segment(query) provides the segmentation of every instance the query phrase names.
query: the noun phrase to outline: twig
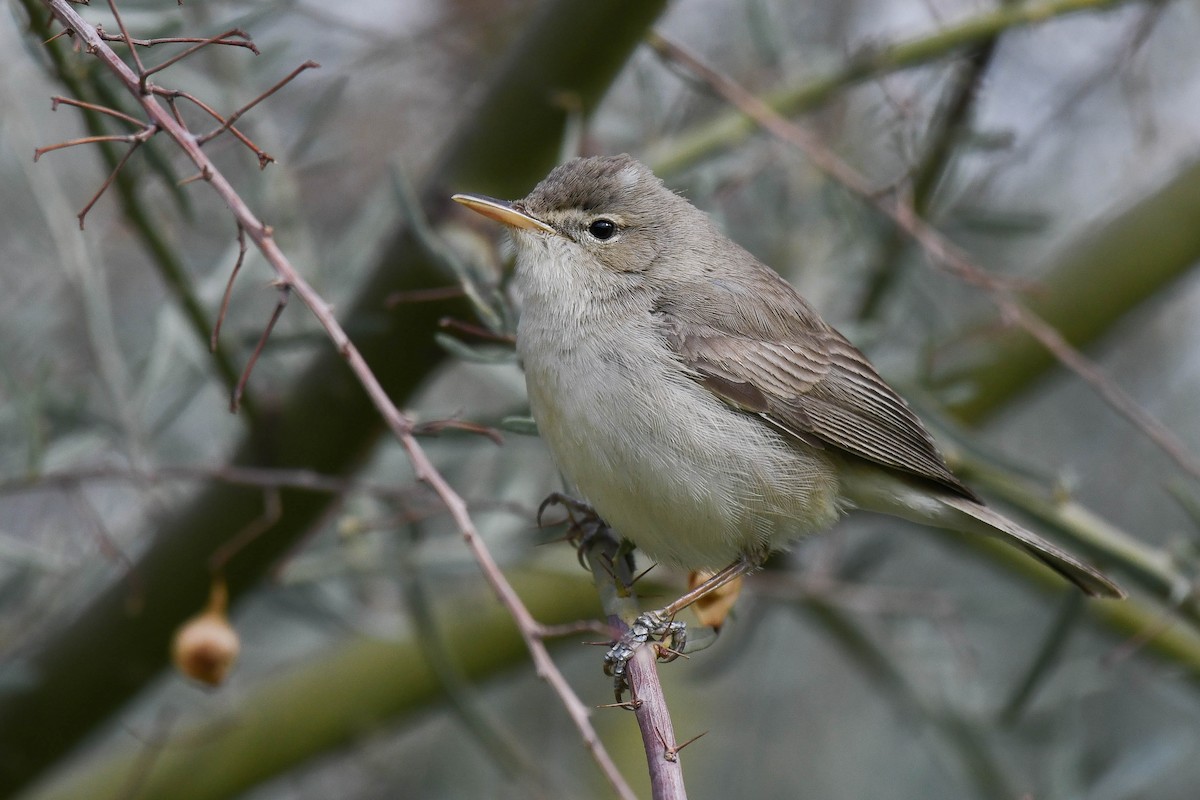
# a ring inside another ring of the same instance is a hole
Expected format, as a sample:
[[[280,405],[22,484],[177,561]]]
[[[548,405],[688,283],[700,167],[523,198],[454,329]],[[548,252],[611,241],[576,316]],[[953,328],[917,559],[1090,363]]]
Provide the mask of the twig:
[[[108,0],[108,5],[121,33],[121,37],[128,47],[130,51],[130,55],[134,62],[138,76],[145,74],[145,69],[117,8],[115,0]],[[145,94],[145,84],[139,81],[138,89],[140,94]],[[97,31],[96,37],[97,41],[101,41]],[[95,47],[89,42],[88,44],[89,48]]]
[[[1099,369],[1097,365],[1069,343],[1059,331],[1025,307],[1012,303],[1012,310],[1019,314],[1018,322],[1023,329],[1031,335],[1057,359],[1093,388],[1110,406],[1129,420],[1146,436],[1182,468],[1195,477],[1200,478],[1200,462],[1167,427],[1143,408],[1126,392]]]
[[[785,86],[768,94],[767,103],[778,112],[787,115],[814,108],[844,89],[881,75],[938,61],[948,55],[992,38],[1005,31],[1044,22],[1058,17],[1085,12],[1099,12],[1130,4],[1134,0],[1044,0],[1043,2],[1005,3],[989,11],[950,24],[931,33],[881,46],[871,44],[860,46],[838,69],[797,86]],[[731,109],[729,113],[702,124],[656,148],[651,161],[659,175],[675,172],[711,153],[734,143],[753,132],[756,123],[741,109]]]
[[[142,39],[130,38],[105,32],[102,25],[97,25],[96,29],[99,36],[106,41],[113,42],[121,42],[142,47],[151,47],[162,44],[198,43],[202,45],[212,44],[243,47],[248,49],[256,55],[260,55],[260,51],[245,31],[236,28],[214,37],[205,38],[193,37],[167,37],[151,39]],[[163,69],[163,64],[152,68],[151,72]],[[234,36],[241,37],[241,40],[227,38]],[[178,60],[180,56],[175,56],[174,61]],[[192,48],[189,52],[193,51],[198,48]]]
[[[273,163],[275,159],[259,147],[236,127],[229,122],[213,108],[195,96],[187,92],[179,90],[170,90],[156,86],[152,86],[151,91],[165,98],[168,102],[177,121],[184,124],[174,101],[178,99],[185,99],[192,103],[212,117],[255,154],[259,161],[260,168],[264,168],[268,163]]]
[[[206,39],[175,40],[179,41],[196,41],[195,45],[183,51],[155,66],[141,72],[141,80],[143,89],[150,75],[164,70],[211,44],[246,45],[248,42],[238,42],[224,41],[227,37],[237,34],[246,38],[246,34],[237,29],[232,30]],[[249,47],[256,56],[260,53],[250,42]],[[156,42],[167,41],[165,40],[151,40]],[[131,40],[127,40],[133,43],[142,44]]]
[[[128,594],[126,600],[126,608],[131,612],[143,610],[144,602],[144,581],[134,562],[112,536],[103,518],[84,492],[77,485],[67,493],[79,513],[87,519],[94,532],[100,547],[101,553],[119,563],[128,581]]]
[[[77,215],[80,231],[84,230],[86,216],[114,180],[136,150],[155,133],[156,129],[151,126],[144,129],[139,134],[135,134],[131,137],[132,143],[98,189]]]
[[[162,465],[148,471],[113,467],[103,467],[66,471],[56,471],[0,480],[0,495],[24,491],[69,487],[92,481],[122,481],[138,484],[154,484],[164,481],[210,481],[259,488],[282,489],[296,489],[333,494],[348,494],[352,492],[362,492],[393,501],[407,497],[412,493],[389,484],[370,483],[301,469],[281,469],[223,465],[218,466]]]
[[[781,116],[760,99],[725,76],[708,67],[688,51],[657,33],[649,36],[650,45],[666,58],[687,68],[726,100],[751,118],[770,134],[802,151],[820,170],[877,209],[920,245],[931,262],[966,282],[985,289],[1003,317],[1019,325],[1032,336],[1063,365],[1096,389],[1100,397],[1196,479],[1200,479],[1200,461],[1163,425],[1153,417],[1051,326],[1012,297],[1008,286],[990,275],[919,216],[910,203],[899,197],[885,199],[878,196],[863,176],[807,131]]]
[[[517,624],[539,677],[546,681],[558,695],[587,748],[616,793],[629,800],[636,797],[604,747],[590,721],[588,708],[582,703],[551,658],[540,636],[540,627],[499,568],[478,533],[464,500],[434,467],[412,432],[412,421],[399,411],[337,320],[332,309],[292,265],[275,240],[271,228],[260,221],[200,147],[201,142],[185,129],[153,94],[142,93],[138,77],[96,33],[94,28],[78,15],[66,0],[44,0],[58,19],[76,32],[89,48],[136,97],[151,119],[173,140],[202,173],[209,175],[207,180],[278,275],[279,281],[298,296],[326,331],[335,348],[347,362],[390,430],[407,452],[418,480],[431,487],[447,508],[488,583]],[[258,99],[262,99],[280,87],[282,83]],[[307,61],[302,69],[316,64]]]
[[[631,702],[627,704],[619,702],[614,706],[634,710],[640,731],[650,776],[652,795],[656,800],[678,800],[687,796],[669,709],[657,671],[656,647],[646,646],[638,649],[626,668],[626,681],[630,690]],[[573,537],[582,540],[581,556],[586,559],[603,606],[615,633],[620,636],[640,613],[637,597],[632,588],[633,577],[629,560],[622,556],[618,543],[605,526],[595,531],[584,531],[584,525],[604,525],[598,519],[580,524],[567,506]]]
[[[998,38],[989,38],[969,53],[962,68],[955,71],[952,83],[936,110],[928,143],[918,163],[910,172],[911,203],[921,217],[927,216],[935,190],[952,161],[956,145],[963,136],[982,81],[994,57]],[[900,271],[900,255],[903,251],[903,236],[899,229],[893,225],[887,232],[880,247],[876,263],[870,271],[857,313],[858,320],[874,318],[882,306],[882,301],[895,283]]]
[[[245,230],[239,223],[237,230],[237,239],[239,250],[238,255],[226,285],[219,311],[214,324],[210,340],[210,350],[215,352],[218,346],[220,331],[227,313],[235,280],[243,265],[247,249],[245,238]]]
[[[209,569],[216,576],[223,574],[225,567],[232,557],[276,524],[282,515],[282,501],[280,491],[276,488],[269,488],[264,491],[264,509],[262,514],[253,520],[228,540],[209,557]]]
[[[153,222],[143,195],[134,187],[135,181],[128,173],[119,173],[113,188],[129,229],[157,270],[166,288],[178,304],[190,329],[203,341],[209,340],[210,326],[205,309],[196,294],[176,248]],[[55,76],[77,98],[91,100],[100,107],[114,107],[117,94],[107,83],[86,80],[66,47],[47,46],[46,53]],[[58,22],[52,15],[39,13],[38,7],[45,5],[41,0],[20,0],[30,14],[32,27],[43,40],[50,38],[50,26]],[[215,354],[211,361],[227,390],[231,390],[239,374],[223,347]],[[85,126],[93,134],[106,133],[101,112],[80,105]],[[165,180],[170,180],[167,161],[152,148],[143,151],[155,172]],[[105,142],[98,145],[102,162],[111,170],[121,156],[111,144]],[[247,398],[243,403],[243,413],[253,420],[258,418],[257,405]],[[186,201],[182,192],[171,185],[169,195],[185,209]]]
[[[245,105],[235,111],[216,129],[206,134],[197,137],[197,143],[203,144],[212,139],[230,127],[243,115],[258,104],[272,95],[298,76],[303,71],[321,67],[317,62],[309,60],[299,66],[273,86]]]
[[[497,445],[502,445],[504,441],[502,433],[494,428],[482,424],[451,418],[432,420],[414,424],[412,433],[416,436],[436,436],[446,429],[458,430],[483,436],[487,438]]]
[[[493,342],[511,346],[515,345],[516,338],[511,334],[500,333],[451,317],[443,317],[438,324],[440,328],[459,332],[487,342]]]
[[[235,388],[231,394],[230,403],[230,412],[237,413],[242,396],[251,373],[267,343],[274,328],[286,306],[291,293],[290,285],[283,283],[280,287],[279,300],[252,353]]]
[[[144,122],[121,112],[98,104],[90,103],[62,96],[52,96],[52,110],[56,111],[59,105],[67,105],[100,113],[125,121],[137,127],[142,127]]]
[[[77,138],[42,147],[35,149],[34,161],[38,162],[43,155],[47,153],[80,145],[91,144],[102,142],[120,142],[135,145],[141,143],[137,134],[112,134],[108,135],[97,135]]]

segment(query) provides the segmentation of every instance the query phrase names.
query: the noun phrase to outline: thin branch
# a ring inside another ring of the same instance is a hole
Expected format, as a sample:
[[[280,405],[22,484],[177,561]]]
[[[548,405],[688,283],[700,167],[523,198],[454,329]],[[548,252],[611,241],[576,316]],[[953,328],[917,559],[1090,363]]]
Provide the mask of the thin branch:
[[[305,70],[319,68],[320,64],[314,61],[309,60],[299,66],[273,86],[245,105],[232,113],[218,128],[196,138],[199,144],[204,144],[232,126],[234,122],[255,106],[269,97],[282,88]]]
[[[1182,468],[1195,477],[1200,478],[1200,460],[1160,421],[1149,413],[1118,385],[1099,369],[1097,365],[1069,343],[1058,330],[1024,306],[1012,302],[1012,308],[1002,307],[1003,311],[1015,311],[1019,316],[1018,321],[1021,327],[1031,335],[1057,359],[1093,388],[1110,406],[1133,423],[1139,430]]]
[[[485,579],[515,621],[534,663],[536,674],[555,690],[581,736],[585,745],[617,794],[623,799],[632,800],[636,797],[607,752],[590,722],[590,712],[574,692],[549,655],[542,638],[542,627],[532,616],[503,574],[480,537],[470,517],[465,503],[432,465],[417,441],[408,432],[399,435],[420,480],[431,486],[445,504],[472,554],[481,566]]]
[[[243,265],[247,249],[244,228],[239,224],[237,230],[237,239],[239,250],[238,255],[224,291],[222,302],[216,319],[213,328],[210,341],[210,349],[215,352],[218,346],[220,331],[227,313],[235,280]]]
[[[210,325],[204,309],[195,292],[177,251],[151,219],[146,202],[135,187],[136,182],[128,172],[119,173],[113,189],[130,230],[157,269],[164,284],[179,306],[190,329],[204,342],[209,338]],[[77,59],[62,46],[52,45],[44,48],[57,81],[70,90],[72,97],[91,100],[101,107],[116,107],[117,91],[108,83],[83,78],[85,71],[78,69]],[[42,15],[38,9],[46,4],[42,0],[20,0],[29,13],[34,31],[43,40],[49,39],[51,27],[58,20],[50,14]],[[236,383],[238,371],[223,348],[212,357],[211,363],[228,391]],[[84,124],[91,134],[107,133],[102,115],[90,108],[80,107]],[[142,152],[160,177],[167,179],[170,171],[164,157],[159,155],[153,147]],[[98,143],[101,159],[111,171],[122,155],[111,142]],[[257,406],[247,397],[243,404],[243,413],[253,420],[258,418]],[[170,196],[186,209],[186,200],[183,193],[171,186]],[[81,43],[75,38],[76,53]],[[68,27],[62,30],[73,33]]]
[[[279,488],[267,488],[264,492],[264,508],[263,513],[240,530],[212,554],[209,559],[209,567],[214,576],[222,575],[226,565],[232,557],[257,538],[275,525],[282,515],[282,501]]]
[[[494,428],[481,424],[453,418],[447,418],[418,423],[413,426],[413,436],[436,436],[445,430],[458,430],[483,436],[487,438],[497,445],[502,445],[504,441],[502,433]]]
[[[57,95],[52,97],[52,110],[57,111],[59,105],[67,105],[89,110],[123,120],[137,127],[144,127],[144,122],[114,109],[104,106]]]
[[[790,115],[814,108],[844,90],[878,76],[939,61],[948,55],[988,40],[1006,31],[1043,23],[1051,19],[1072,14],[1105,11],[1132,3],[1136,0],[1044,0],[1044,2],[1010,3],[945,26],[931,33],[884,45],[871,43],[860,45],[841,66],[829,73],[795,86],[785,86],[767,94],[767,103],[780,114]],[[715,118],[661,144],[649,160],[660,175],[676,172],[707,155],[737,142],[753,132],[756,126],[751,117],[741,109],[731,109],[729,113]]]
[[[393,485],[367,482],[300,469],[280,469],[223,465],[217,466],[163,465],[149,471],[110,467],[40,473],[7,479],[0,479],[0,494],[38,490],[60,489],[94,481],[124,481],[136,484],[154,484],[164,481],[209,481],[265,489],[296,489],[333,494],[345,494],[361,492],[392,501],[411,497],[411,490],[400,489]]]
[[[104,181],[100,187],[77,215],[80,231],[84,230],[86,216],[114,180],[136,150],[156,132],[154,128],[150,127],[143,130],[144,137],[134,134],[133,142]]]
[[[703,64],[697,57],[658,33],[651,33],[649,44],[664,57],[686,68],[727,101],[738,108],[773,136],[799,149],[825,174],[881,212],[920,245],[933,264],[966,282],[985,289],[1003,317],[1019,325],[1039,342],[1063,365],[1096,389],[1100,397],[1131,423],[1193,477],[1200,479],[1200,462],[1175,436],[1051,326],[1012,297],[1009,287],[989,274],[971,260],[969,256],[921,218],[910,203],[898,196],[887,199],[878,196],[864,176],[840,158],[809,132],[781,116],[760,99],[728,78]]]
[[[992,38],[985,41],[969,54],[964,65],[955,71],[951,85],[939,103],[931,127],[930,139],[922,155],[910,174],[912,205],[920,216],[926,217],[938,185],[952,162],[957,144],[963,137],[983,79],[994,57],[998,38]],[[858,319],[865,320],[876,316],[883,305],[882,300],[895,284],[901,269],[900,256],[905,250],[901,231],[893,225],[885,234],[876,262],[870,271],[857,313]]]
[[[108,5],[121,33],[121,37],[129,48],[131,57],[133,59],[137,72],[139,76],[145,74],[145,69],[117,8],[115,0],[108,0]],[[145,94],[145,84],[139,81],[138,89],[140,94]],[[94,49],[95,46],[90,42],[88,42],[89,49]],[[102,41],[97,31],[96,38],[97,42]]]
[[[280,286],[279,300],[262,333],[231,395],[230,402],[230,410],[232,414],[238,411],[243,393],[250,376],[275,326],[282,314],[290,297],[291,286],[285,283]]]
[[[198,40],[190,40],[198,43],[153,67],[142,71],[140,75],[141,85],[145,87],[147,79],[153,74],[164,70],[206,47],[215,44],[246,45],[246,42],[234,42],[224,41],[228,36],[239,34],[244,37],[247,35],[237,29],[232,30],[206,39]],[[251,42],[249,46],[256,56],[260,53],[256,47]]]
[[[133,38],[127,39],[123,36],[105,32],[102,25],[97,25],[96,29],[100,37],[106,41],[128,43],[142,47],[151,47],[162,44],[198,43],[202,46],[210,44],[243,47],[248,49],[256,55],[260,55],[258,48],[245,31],[236,28],[214,37],[205,38],[193,37],[169,37],[150,39],[139,39]],[[149,70],[152,72],[160,70],[164,65],[160,65]],[[189,53],[199,48],[190,48]],[[241,40],[228,38],[237,36]],[[180,60],[177,55],[172,61]]]
[[[434,467],[412,432],[412,421],[399,411],[337,320],[332,309],[292,265],[275,240],[271,228],[261,222],[201,148],[201,142],[183,127],[153,94],[142,94],[138,77],[96,33],[94,28],[78,15],[66,0],[44,0],[58,19],[71,28],[134,95],[150,117],[176,143],[201,172],[209,175],[208,181],[278,275],[279,282],[289,287],[315,316],[362,385],[382,419],[407,452],[418,479],[433,489],[450,513],[490,587],[517,624],[539,676],[549,684],[558,695],[587,748],[616,793],[629,800],[636,797],[607,752],[590,721],[588,708],[582,703],[552,659],[540,637],[540,627],[505,577],[480,537],[464,500]],[[290,77],[316,63],[308,61]],[[262,99],[278,89],[281,83],[258,99]],[[226,128],[245,108],[227,121]]]
[[[639,647],[627,665],[623,680],[630,690],[631,702],[621,702],[621,683],[617,689],[617,704],[605,707],[633,709],[639,726],[650,777],[652,797],[656,800],[680,800],[686,797],[686,789],[668,704],[658,675],[656,659],[658,646]],[[614,634],[620,637],[641,613],[633,587],[632,563],[625,555],[610,528],[589,509],[575,507],[572,500],[561,495],[551,495],[539,510],[539,514],[552,504],[564,505],[568,520],[568,538],[578,543],[581,560],[586,561]]]
[[[446,317],[439,320],[439,327],[446,330],[456,331],[479,339],[483,341],[514,346],[516,341],[515,335],[500,333],[451,317]]]
[[[184,125],[175,103],[175,99],[185,99],[192,103],[212,117],[255,154],[259,161],[260,169],[276,160],[265,151],[259,147],[236,127],[230,123],[212,107],[190,93],[179,90],[170,90],[155,86],[151,86],[151,91],[165,98],[170,106],[176,119],[180,125]]]
[[[42,147],[35,149],[34,161],[38,162],[43,155],[47,153],[80,145],[91,144],[102,142],[117,142],[133,144],[140,144],[138,134],[113,134],[109,135],[99,135],[83,137],[64,141],[56,144]]]

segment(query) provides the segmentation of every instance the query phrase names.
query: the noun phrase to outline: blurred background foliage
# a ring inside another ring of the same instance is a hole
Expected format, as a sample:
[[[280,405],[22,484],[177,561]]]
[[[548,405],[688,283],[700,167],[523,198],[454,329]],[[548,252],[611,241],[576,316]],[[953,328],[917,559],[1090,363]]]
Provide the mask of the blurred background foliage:
[[[412,227],[423,216],[483,286],[500,285],[504,260],[490,230],[446,207],[452,190],[520,197],[565,153],[627,151],[647,161],[754,253],[787,276],[915,402],[983,492],[1104,566],[1135,595],[1127,604],[1087,603],[1022,560],[887,519],[853,516],[755,578],[715,647],[662,669],[679,737],[709,732],[683,754],[692,797],[1192,798],[1200,781],[1200,617],[1192,593],[1200,504],[1196,477],[996,315],[989,295],[935,268],[882,218],[640,42],[652,25],[803,123],[884,192],[911,192],[915,207],[986,269],[1022,280],[1022,299],[1078,344],[1189,451],[1200,450],[1200,288],[1191,268],[1200,256],[1200,8],[1189,2],[905,0],[691,0],[674,4],[447,0],[326,4],[300,0],[174,4],[132,0],[120,6],[134,36],[209,35],[237,26],[251,33],[263,55],[210,48],[157,77],[228,112],[308,58],[322,63],[246,117],[240,125],[279,160],[265,171],[228,137],[209,145],[215,158],[346,325],[399,404],[425,422],[453,418],[495,427],[527,414],[520,371],[508,350],[439,329],[442,316],[471,317],[462,299],[430,301],[422,292],[456,282]],[[252,254],[236,286],[218,357],[205,342],[237,251],[232,220],[203,184],[177,185],[189,172],[165,141],[143,148],[79,228],[75,216],[111,169],[100,147],[68,148],[32,162],[34,148],[89,133],[87,115],[49,104],[56,93],[131,108],[96,62],[47,37],[47,13],[37,0],[10,0],[0,34],[6,65],[0,76],[0,758],[0,794],[34,798],[607,797],[608,789],[455,535],[302,307],[288,307],[250,381],[248,406],[230,416],[227,395],[277,299],[266,264]],[[533,528],[534,508],[559,480],[537,439],[509,431],[501,444],[451,429],[427,442],[530,607],[547,623],[595,616],[595,593],[570,548]],[[239,535],[250,540],[225,564],[243,656],[225,686],[202,690],[167,667],[170,633],[205,604],[214,549]],[[597,652],[569,637],[554,652],[586,703],[610,699]],[[603,710],[594,720],[634,786],[644,786],[641,745],[628,715]],[[671,593],[681,577],[655,571],[659,594]],[[116,30],[101,7],[86,15]]]

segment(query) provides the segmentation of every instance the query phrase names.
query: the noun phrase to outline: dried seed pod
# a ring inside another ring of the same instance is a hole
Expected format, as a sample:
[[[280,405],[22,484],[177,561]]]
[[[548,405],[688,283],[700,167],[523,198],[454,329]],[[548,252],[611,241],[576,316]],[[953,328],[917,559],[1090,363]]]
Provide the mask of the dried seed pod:
[[[719,631],[723,625],[734,605],[740,593],[743,580],[739,577],[696,601],[693,608],[701,624]],[[699,586],[710,575],[702,572],[690,572],[688,580],[689,590]]]
[[[178,670],[190,678],[210,686],[217,686],[221,684],[236,661],[240,648],[239,636],[227,618],[227,590],[223,580],[214,579],[207,607],[201,612],[184,623],[176,632],[172,648],[172,660]]]

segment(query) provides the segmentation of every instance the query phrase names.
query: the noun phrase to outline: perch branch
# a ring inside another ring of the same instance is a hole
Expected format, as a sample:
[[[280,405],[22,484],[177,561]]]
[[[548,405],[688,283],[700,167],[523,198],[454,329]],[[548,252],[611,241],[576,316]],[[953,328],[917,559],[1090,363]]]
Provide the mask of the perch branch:
[[[44,0],[55,16],[85,42],[89,51],[97,56],[137,99],[155,125],[165,132],[183,151],[230,210],[235,219],[276,272],[279,284],[297,295],[323,327],[334,346],[349,365],[388,428],[406,450],[419,481],[429,486],[443,502],[484,574],[485,580],[517,623],[539,676],[555,690],[592,756],[619,797],[631,799],[636,797],[615,765],[590,722],[590,711],[579,699],[549,655],[542,638],[541,628],[502,573],[479,535],[464,500],[435,468],[413,433],[413,423],[394,404],[340,324],[330,307],[299,273],[275,241],[271,227],[260,221],[200,147],[200,143],[153,94],[145,91],[141,80],[76,12],[66,0]],[[268,96],[304,69],[317,66],[308,61],[262,97]],[[230,116],[224,129],[249,106]],[[117,16],[126,43],[131,40]]]

